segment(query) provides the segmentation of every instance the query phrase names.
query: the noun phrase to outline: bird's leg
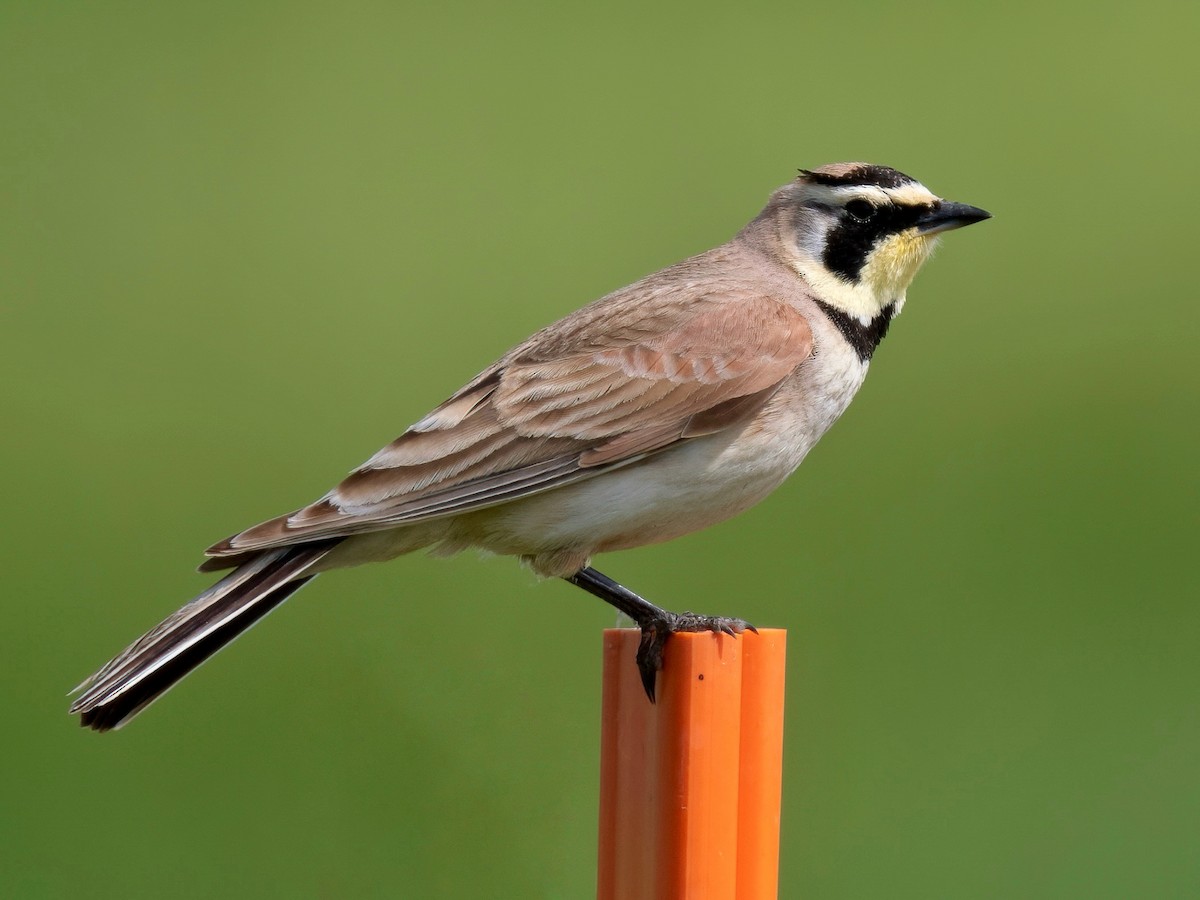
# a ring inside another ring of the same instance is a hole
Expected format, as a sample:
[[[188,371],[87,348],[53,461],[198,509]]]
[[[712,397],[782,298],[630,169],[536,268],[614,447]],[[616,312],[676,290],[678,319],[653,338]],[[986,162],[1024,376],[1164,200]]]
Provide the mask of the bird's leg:
[[[741,619],[698,615],[690,612],[673,613],[657,606],[591,567],[585,567],[565,580],[583,589],[605,601],[634,620],[641,630],[641,639],[637,656],[637,664],[643,686],[650,701],[654,703],[657,672],[662,668],[664,647],[669,636],[674,633],[710,631],[736,635],[746,630],[757,633],[754,627]]]

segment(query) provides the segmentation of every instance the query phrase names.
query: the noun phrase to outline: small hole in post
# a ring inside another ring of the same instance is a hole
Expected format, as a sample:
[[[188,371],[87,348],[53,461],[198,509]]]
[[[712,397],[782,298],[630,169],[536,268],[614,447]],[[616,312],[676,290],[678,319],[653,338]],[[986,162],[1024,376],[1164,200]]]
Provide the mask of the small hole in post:
[[[703,681],[704,679],[704,674],[702,673],[698,675],[698,680]]]

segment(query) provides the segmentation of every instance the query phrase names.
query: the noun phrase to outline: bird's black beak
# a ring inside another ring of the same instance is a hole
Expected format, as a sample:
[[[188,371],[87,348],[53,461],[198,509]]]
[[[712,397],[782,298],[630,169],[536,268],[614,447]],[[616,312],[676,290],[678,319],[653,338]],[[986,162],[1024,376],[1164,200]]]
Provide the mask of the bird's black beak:
[[[992,214],[982,209],[966,204],[949,201],[939,201],[934,207],[917,220],[916,226],[919,233],[927,235],[934,234],[958,228],[990,218]]]

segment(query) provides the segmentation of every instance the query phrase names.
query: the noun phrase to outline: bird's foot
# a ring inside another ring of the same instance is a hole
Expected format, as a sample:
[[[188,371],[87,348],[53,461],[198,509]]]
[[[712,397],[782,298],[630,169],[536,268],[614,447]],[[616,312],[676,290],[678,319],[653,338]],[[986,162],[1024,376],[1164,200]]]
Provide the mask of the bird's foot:
[[[746,621],[736,618],[699,615],[691,612],[673,613],[659,609],[656,615],[638,622],[642,634],[636,660],[644,689],[651,703],[655,702],[656,680],[658,671],[662,668],[665,644],[670,635],[679,632],[702,632],[707,631],[735,636],[747,630],[757,633],[757,629]]]
[[[708,631],[735,636],[746,630],[757,632],[753,626],[741,619],[698,615],[690,612],[674,613],[661,608],[589,566],[566,578],[571,583],[600,598],[634,620],[641,630],[641,639],[636,659],[643,686],[651,703],[655,701],[656,674],[662,668],[664,648],[670,635],[677,632],[699,632]]]

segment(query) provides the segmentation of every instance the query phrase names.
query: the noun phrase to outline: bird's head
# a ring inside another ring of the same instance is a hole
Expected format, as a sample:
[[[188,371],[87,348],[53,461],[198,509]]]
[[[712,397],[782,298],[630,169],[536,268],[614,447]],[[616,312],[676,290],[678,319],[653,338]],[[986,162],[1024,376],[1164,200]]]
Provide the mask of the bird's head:
[[[801,172],[797,179],[774,192],[760,219],[774,222],[777,248],[789,266],[802,275],[824,302],[865,323],[887,310],[893,316],[903,304],[906,290],[942,232],[990,218],[990,214],[980,208],[941,199],[916,180],[892,168],[860,162],[832,164]]]

